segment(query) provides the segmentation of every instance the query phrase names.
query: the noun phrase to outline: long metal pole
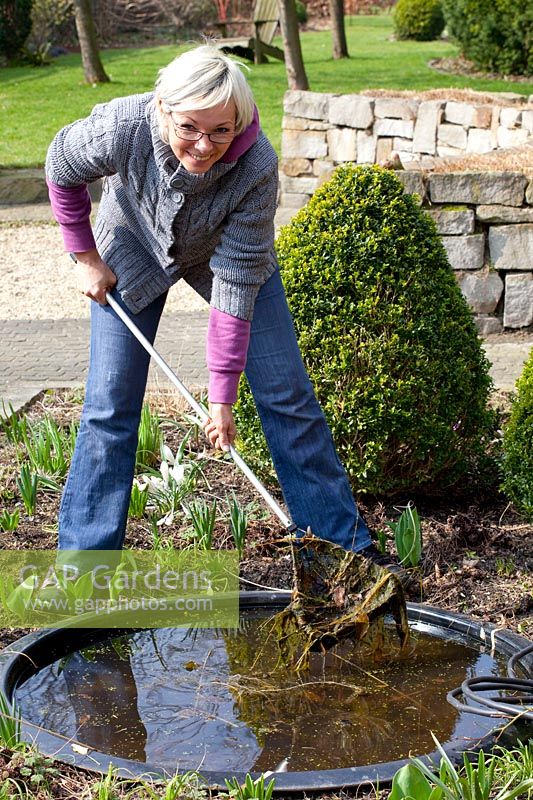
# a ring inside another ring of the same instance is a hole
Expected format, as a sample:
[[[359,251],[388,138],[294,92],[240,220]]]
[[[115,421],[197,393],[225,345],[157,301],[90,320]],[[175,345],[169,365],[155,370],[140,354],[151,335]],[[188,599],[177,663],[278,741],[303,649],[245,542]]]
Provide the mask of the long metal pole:
[[[188,402],[204,423],[209,419],[208,414],[188,390],[169,366],[109,292],[106,292],[106,300],[112,309],[133,334],[158,365],[181,394]],[[282,523],[290,532],[294,532],[296,528],[290,519],[272,496],[255,475],[234,447],[230,445],[230,454],[234,462],[248,479]]]

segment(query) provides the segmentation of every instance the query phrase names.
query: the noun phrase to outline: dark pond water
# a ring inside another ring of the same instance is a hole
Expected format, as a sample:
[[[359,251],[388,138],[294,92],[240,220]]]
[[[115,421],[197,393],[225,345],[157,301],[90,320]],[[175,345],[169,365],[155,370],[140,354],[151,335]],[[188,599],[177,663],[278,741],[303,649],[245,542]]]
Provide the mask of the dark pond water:
[[[400,654],[392,631],[387,633],[384,651],[377,662],[370,649],[345,643],[326,655],[312,654],[309,672],[296,675],[279,665],[277,649],[265,640],[266,622],[252,615],[244,620],[241,631],[226,631],[165,629],[137,632],[76,653],[38,672],[17,690],[16,697],[25,719],[110,754],[145,761],[173,772],[177,768],[237,771],[272,770],[287,758],[290,770],[330,769],[389,761],[433,750],[432,730],[442,743],[450,739],[475,739],[495,726],[492,720],[457,712],[445,701],[446,693],[470,676],[504,674],[503,662],[469,645],[443,638],[438,628],[418,632],[414,624],[408,653]]]

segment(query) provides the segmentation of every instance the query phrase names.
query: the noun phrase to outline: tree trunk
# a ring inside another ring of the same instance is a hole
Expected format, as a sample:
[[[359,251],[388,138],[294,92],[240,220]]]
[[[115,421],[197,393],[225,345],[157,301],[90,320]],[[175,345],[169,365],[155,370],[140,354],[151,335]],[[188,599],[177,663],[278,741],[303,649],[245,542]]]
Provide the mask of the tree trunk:
[[[309,85],[303,61],[299,31],[298,21],[296,11],[295,0],[280,0],[279,6],[280,16],[280,24],[284,45],[286,70],[289,89],[294,90],[301,90],[308,91]]]
[[[345,25],[344,4],[343,0],[329,0],[333,39],[333,59],[349,58],[346,38]]]
[[[80,46],[85,81],[91,84],[108,82],[110,80],[105,71],[100,58],[98,47],[96,29],[94,22],[92,13],[91,0],[74,0],[75,20],[78,38]]]

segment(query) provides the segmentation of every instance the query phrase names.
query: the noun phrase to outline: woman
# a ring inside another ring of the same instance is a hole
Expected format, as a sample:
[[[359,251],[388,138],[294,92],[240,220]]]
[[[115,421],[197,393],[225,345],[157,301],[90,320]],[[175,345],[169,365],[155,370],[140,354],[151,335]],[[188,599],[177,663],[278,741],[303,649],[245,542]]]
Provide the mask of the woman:
[[[236,435],[232,412],[240,374],[245,368],[289,512],[298,527],[350,549],[362,550],[370,544],[368,529],[360,516],[300,356],[275,257],[273,224],[277,193],[277,160],[273,149],[261,130],[251,91],[238,65],[210,46],[201,46],[180,56],[160,72],[154,92],[122,98],[95,107],[91,115],[60,130],[49,148],[46,169],[52,206],[63,233],[65,248],[76,256],[81,291],[92,300],[90,365],[80,430],[60,509],[59,542],[60,549],[120,549],[123,543],[136,454],[137,433],[150,358],[105,302],[105,292],[111,290],[149,340],[153,342],[169,288],[182,277],[210,303],[207,345],[210,420],[204,428],[211,444],[226,451]],[[90,203],[86,184],[103,176],[106,180],[94,231],[89,223]]]

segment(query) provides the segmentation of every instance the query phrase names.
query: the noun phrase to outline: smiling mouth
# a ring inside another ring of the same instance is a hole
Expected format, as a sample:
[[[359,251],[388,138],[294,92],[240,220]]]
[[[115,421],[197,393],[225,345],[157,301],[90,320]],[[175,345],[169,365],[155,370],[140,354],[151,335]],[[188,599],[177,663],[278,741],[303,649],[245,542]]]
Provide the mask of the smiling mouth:
[[[188,155],[194,160],[201,162],[204,162],[209,160],[212,158],[212,154],[205,156],[198,155],[188,151]]]

